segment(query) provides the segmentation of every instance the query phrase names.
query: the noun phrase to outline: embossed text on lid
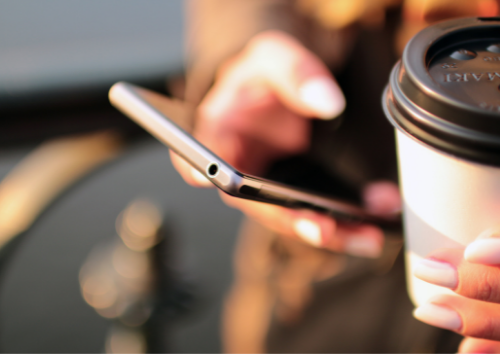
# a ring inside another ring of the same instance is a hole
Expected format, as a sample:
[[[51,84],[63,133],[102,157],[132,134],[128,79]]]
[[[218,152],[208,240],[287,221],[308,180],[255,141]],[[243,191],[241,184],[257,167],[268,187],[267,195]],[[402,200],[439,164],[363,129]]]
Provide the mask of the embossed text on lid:
[[[428,65],[428,71],[431,76],[444,92],[468,105],[491,111],[500,111],[500,97],[498,93],[498,87],[500,84],[500,53],[493,53],[488,49],[496,44],[491,44],[491,40],[486,39],[468,43],[468,50],[459,49],[464,45],[459,44],[444,49],[436,54]],[[459,51],[465,56],[469,56],[469,53],[474,53],[474,57],[466,60],[457,60]]]

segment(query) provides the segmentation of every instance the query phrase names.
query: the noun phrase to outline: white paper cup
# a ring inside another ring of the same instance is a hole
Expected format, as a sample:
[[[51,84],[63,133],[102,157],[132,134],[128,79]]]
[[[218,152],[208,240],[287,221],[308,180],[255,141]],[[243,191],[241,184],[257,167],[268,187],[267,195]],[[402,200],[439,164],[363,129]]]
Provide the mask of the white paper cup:
[[[402,61],[396,65],[383,98],[383,106],[387,117],[396,128],[400,182],[404,204],[404,226],[408,292],[413,302],[419,306],[432,296],[441,293],[453,293],[448,289],[432,285],[418,279],[411,274],[416,262],[438,248],[464,248],[486,230],[497,227],[500,223],[500,53],[494,53],[500,41],[500,19],[482,19],[474,18],[444,22],[423,31],[412,39],[405,50]]]
[[[419,305],[433,295],[444,292],[451,293],[451,290],[429,284],[413,276],[412,271],[416,261],[426,257],[432,251],[439,248],[463,248],[475,239],[484,231],[500,224],[500,169],[464,160],[431,148],[402,132],[397,131],[397,141],[401,186],[404,203],[404,224],[408,290],[413,302]]]

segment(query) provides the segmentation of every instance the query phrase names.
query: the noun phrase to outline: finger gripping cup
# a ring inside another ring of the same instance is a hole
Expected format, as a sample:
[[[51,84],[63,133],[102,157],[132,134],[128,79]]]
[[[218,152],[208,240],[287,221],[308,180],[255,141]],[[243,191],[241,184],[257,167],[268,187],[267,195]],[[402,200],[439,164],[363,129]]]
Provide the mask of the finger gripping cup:
[[[398,151],[400,181],[404,203],[404,220],[408,291],[414,303],[419,306],[434,294],[452,291],[431,285],[412,276],[413,264],[438,248],[462,248],[477,238],[483,231],[500,225],[500,18],[469,18],[443,22],[423,30],[408,43],[401,61],[396,64],[391,74],[389,83],[383,95],[383,107],[388,119],[395,127]]]

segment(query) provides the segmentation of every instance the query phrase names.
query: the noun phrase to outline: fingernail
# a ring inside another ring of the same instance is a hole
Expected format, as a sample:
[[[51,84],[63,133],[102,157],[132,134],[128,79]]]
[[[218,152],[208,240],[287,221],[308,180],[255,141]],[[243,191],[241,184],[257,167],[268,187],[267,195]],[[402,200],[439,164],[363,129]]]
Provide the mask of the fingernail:
[[[317,114],[319,118],[326,119],[331,119],[337,117],[345,108],[346,103],[345,98],[339,87],[335,84],[331,78],[325,77],[319,77],[310,79],[303,83],[299,89],[300,99],[312,109]]]
[[[462,320],[457,312],[449,308],[441,306],[431,303],[426,303],[416,309],[413,314],[415,318],[430,325],[449,330],[456,331],[460,330],[462,326]]]
[[[478,263],[488,265],[495,265],[500,264],[500,239],[496,238],[489,239],[479,239],[473,242],[466,247],[464,254],[464,258],[468,261],[472,263]]]
[[[191,175],[196,182],[201,186],[206,187],[211,187],[212,185],[212,183],[201,173],[197,170],[193,168],[191,168]]]
[[[360,236],[353,236],[346,238],[344,245],[344,251],[348,254],[355,256],[367,258],[377,258],[381,255],[382,251],[382,245],[375,239],[370,237]]]
[[[298,219],[293,223],[293,228],[297,235],[306,242],[316,247],[320,247],[322,244],[321,230],[318,224],[310,220],[306,219]]]
[[[429,259],[423,259],[418,261],[413,269],[413,275],[422,280],[432,284],[453,289],[458,285],[458,275],[456,269],[450,264]]]

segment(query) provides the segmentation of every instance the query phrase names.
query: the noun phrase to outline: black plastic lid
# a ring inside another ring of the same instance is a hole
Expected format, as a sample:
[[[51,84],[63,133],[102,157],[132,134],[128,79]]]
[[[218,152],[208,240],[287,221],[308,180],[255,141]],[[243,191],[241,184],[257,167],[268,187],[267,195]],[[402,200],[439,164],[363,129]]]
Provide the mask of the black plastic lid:
[[[500,166],[500,18],[495,18],[467,18],[443,22],[427,28],[416,35],[408,44],[401,60],[393,69],[388,87],[384,95],[383,104],[387,116],[395,126],[421,141],[441,150],[473,161]]]

